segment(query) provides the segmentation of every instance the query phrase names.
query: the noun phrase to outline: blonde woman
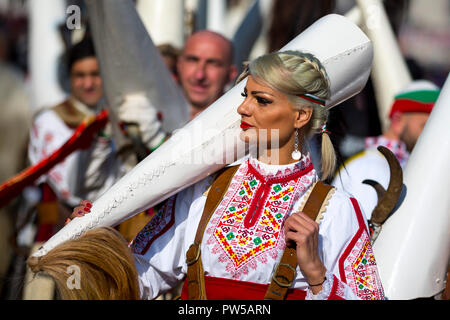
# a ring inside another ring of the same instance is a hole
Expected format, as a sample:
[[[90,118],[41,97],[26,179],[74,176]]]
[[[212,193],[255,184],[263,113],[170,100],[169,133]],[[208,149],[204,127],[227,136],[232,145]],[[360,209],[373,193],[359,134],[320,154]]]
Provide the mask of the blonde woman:
[[[356,200],[338,190],[329,190],[319,204],[317,218],[312,218],[303,211],[309,204],[308,200],[319,180],[319,176],[311,161],[305,142],[308,136],[317,133],[322,134],[322,157],[321,178],[325,179],[333,174],[335,163],[334,150],[326,132],[327,112],[323,105],[329,94],[329,81],[325,70],[314,56],[296,50],[263,55],[250,63],[238,81],[248,76],[243,95],[245,99],[237,110],[241,117],[242,140],[256,142],[263,138],[267,148],[258,150],[258,156],[249,158],[233,170],[226,182],[226,188],[212,207],[210,199],[218,194],[212,185],[216,177],[208,177],[167,200],[162,208],[131,244],[140,285],[140,298],[151,299],[184,282],[181,298],[206,299],[383,299],[384,295],[371,247],[365,220]],[[84,215],[85,204],[74,212],[73,217]],[[202,216],[209,210],[210,218]]]

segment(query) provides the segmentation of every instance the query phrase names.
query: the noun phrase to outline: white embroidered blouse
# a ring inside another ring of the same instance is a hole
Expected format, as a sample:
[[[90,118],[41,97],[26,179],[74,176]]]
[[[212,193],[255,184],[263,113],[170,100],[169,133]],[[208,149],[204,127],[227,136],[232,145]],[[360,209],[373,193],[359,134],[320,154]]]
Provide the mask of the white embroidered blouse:
[[[37,184],[44,182],[48,183],[59,199],[74,207],[78,205],[82,199],[87,199],[93,201],[111,187],[118,178],[124,174],[120,162],[116,160],[111,139],[96,137],[88,150],[81,150],[71,153],[61,162],[55,165],[49,172],[38,179]],[[49,108],[39,113],[34,119],[30,133],[30,141],[28,147],[28,157],[33,166],[48,157],[67,142],[76,130],[68,127],[55,111]],[[71,103],[86,114],[92,115],[93,111],[85,111],[89,109],[76,99],[71,98]]]
[[[294,212],[301,210],[312,187],[318,178],[308,155],[303,157],[299,162],[287,165],[267,165],[252,158],[242,163],[232,179],[228,190],[214,212],[206,228],[201,247],[201,259],[206,276],[263,284],[270,283],[273,271],[281,258],[286,243],[282,226],[285,219]],[[306,299],[384,299],[384,295],[368,234],[366,222],[359,208],[358,202],[337,189],[332,195],[323,211],[319,216],[319,254],[327,270],[326,280],[320,293],[313,295],[299,268],[292,288],[307,291]],[[208,177],[169,199],[164,206],[137,236],[131,245],[135,258],[143,298],[152,299],[183,281],[187,271],[187,266],[185,262],[186,252],[193,242],[206,200],[205,192],[212,183],[212,178]]]

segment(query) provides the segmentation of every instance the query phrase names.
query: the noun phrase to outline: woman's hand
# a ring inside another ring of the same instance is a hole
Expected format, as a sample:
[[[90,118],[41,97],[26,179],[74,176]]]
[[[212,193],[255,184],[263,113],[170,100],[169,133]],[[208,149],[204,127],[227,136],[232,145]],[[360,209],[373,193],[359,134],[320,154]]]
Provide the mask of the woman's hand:
[[[66,219],[65,224],[66,225],[75,218],[77,217],[81,217],[90,212],[91,206],[92,208],[92,204],[90,201],[86,200],[82,200],[80,203],[80,206],[75,207],[72,213],[69,218]]]
[[[321,260],[318,253],[318,245],[319,225],[305,214],[302,212],[296,212],[287,218],[284,224],[284,230],[287,244],[291,243],[291,244],[295,243],[296,247],[298,265],[302,273],[306,278],[306,280],[310,286],[313,293],[316,294],[322,290],[322,284],[325,280],[326,269]]]

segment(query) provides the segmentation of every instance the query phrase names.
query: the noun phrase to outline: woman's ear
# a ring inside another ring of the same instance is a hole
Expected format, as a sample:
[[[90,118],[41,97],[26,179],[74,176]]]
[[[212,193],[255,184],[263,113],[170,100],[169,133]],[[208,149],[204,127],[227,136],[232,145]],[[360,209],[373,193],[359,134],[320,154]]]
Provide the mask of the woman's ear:
[[[302,128],[303,127],[307,124],[308,124],[312,116],[313,111],[313,107],[311,106],[303,106],[303,107],[295,112],[296,114],[296,118],[294,123],[294,127],[298,129]]]

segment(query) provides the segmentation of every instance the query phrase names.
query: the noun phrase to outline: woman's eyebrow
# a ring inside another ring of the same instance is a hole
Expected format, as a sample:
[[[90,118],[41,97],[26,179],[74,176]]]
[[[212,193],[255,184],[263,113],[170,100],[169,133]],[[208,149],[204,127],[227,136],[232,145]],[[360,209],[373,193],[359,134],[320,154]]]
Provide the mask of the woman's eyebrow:
[[[275,97],[274,95],[268,92],[262,91],[251,91],[252,96],[253,95],[258,94],[265,94]]]

